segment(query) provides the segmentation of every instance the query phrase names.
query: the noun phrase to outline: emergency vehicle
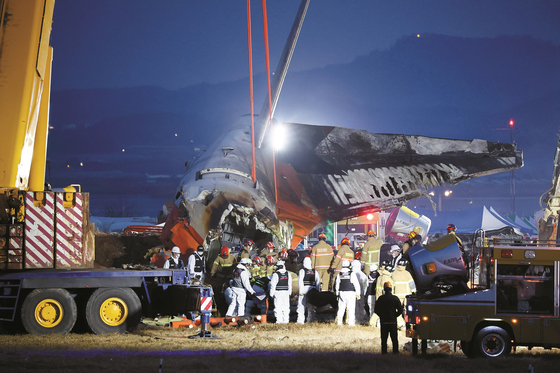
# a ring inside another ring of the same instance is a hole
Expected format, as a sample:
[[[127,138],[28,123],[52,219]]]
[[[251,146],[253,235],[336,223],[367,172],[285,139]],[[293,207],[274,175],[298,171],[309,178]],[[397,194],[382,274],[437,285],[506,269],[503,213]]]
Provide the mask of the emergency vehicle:
[[[463,352],[470,357],[480,356],[495,357],[509,354],[517,346],[541,346],[548,349],[560,347],[559,289],[560,267],[560,248],[555,241],[545,241],[523,242],[496,239],[484,245],[484,232],[477,232],[474,240],[480,246],[473,245],[470,262],[476,264],[469,270],[469,289],[463,293],[449,294],[444,286],[408,296],[405,316],[407,337],[412,338],[413,355],[418,352],[418,340],[422,340],[422,352],[425,353],[427,340],[449,340],[460,341]],[[443,268],[439,262],[427,261],[417,264],[415,277],[420,277],[429,272],[435,274]]]

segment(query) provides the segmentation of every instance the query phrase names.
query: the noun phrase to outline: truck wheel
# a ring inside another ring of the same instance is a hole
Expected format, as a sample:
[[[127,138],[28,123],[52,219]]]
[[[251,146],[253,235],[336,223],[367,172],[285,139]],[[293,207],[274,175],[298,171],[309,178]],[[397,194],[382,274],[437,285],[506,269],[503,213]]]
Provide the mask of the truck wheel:
[[[90,297],[86,306],[86,317],[87,323],[92,332],[96,334],[123,333],[127,331],[133,331],[139,323],[141,318],[141,304],[139,299],[135,292],[129,288],[98,288]]]
[[[474,352],[481,356],[488,357],[498,357],[511,353],[511,339],[508,333],[500,327],[490,326],[484,328],[479,331],[476,337],[474,346],[469,345],[469,350],[473,347]]]
[[[23,326],[28,333],[36,335],[55,334],[66,335],[71,331],[77,319],[77,308],[74,299],[66,289],[35,289],[26,297],[21,310],[21,318]]]

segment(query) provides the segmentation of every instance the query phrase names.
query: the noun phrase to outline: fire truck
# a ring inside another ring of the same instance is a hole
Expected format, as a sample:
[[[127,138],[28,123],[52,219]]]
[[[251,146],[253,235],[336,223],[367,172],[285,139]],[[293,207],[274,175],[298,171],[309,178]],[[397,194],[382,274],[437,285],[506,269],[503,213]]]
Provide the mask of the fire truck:
[[[65,334],[71,331],[77,322],[85,325],[96,334],[121,333],[134,329],[144,317],[152,317],[156,315],[187,314],[194,320],[200,315],[204,325],[208,324],[212,307],[212,290],[210,286],[191,283],[185,270],[169,270],[153,268],[112,269],[94,268],[94,227],[89,222],[89,194],[82,192],[79,184],[56,190],[45,185],[45,173],[52,53],[49,43],[54,6],[54,0],[0,0],[0,287],[0,328],[11,329],[21,324],[27,332],[34,334]],[[207,335],[207,330],[202,326],[202,334]]]
[[[540,346],[548,349],[560,347],[560,246],[558,226],[560,207],[560,140],[556,152],[552,186],[544,200],[544,217],[539,224],[539,239],[531,241],[520,239],[500,239],[486,240],[484,231],[477,231],[473,236],[473,247],[468,260],[462,255],[452,237],[447,236],[423,248],[417,246],[410,254],[418,292],[407,297],[405,320],[407,337],[412,338],[412,350],[415,355],[418,350],[418,340],[422,341],[421,349],[425,354],[428,340],[447,340],[460,341],[462,351],[469,357],[481,356],[496,357],[509,354],[515,346]]]

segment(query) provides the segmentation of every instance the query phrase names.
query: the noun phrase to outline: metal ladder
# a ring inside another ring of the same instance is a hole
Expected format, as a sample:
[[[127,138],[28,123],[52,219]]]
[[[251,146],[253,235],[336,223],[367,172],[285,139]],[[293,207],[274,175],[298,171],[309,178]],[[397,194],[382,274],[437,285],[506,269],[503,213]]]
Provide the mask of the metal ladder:
[[[14,321],[21,291],[21,280],[17,279],[12,280],[4,280],[0,281],[0,321],[8,321],[12,322]]]

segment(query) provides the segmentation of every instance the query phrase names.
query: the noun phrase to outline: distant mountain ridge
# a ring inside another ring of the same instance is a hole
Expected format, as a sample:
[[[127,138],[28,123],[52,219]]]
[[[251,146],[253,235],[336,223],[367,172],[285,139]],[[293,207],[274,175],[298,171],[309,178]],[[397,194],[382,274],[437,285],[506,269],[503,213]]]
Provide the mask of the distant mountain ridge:
[[[554,148],[560,119],[560,47],[529,37],[465,38],[437,35],[423,35],[419,38],[414,35],[400,39],[393,47],[382,51],[374,51],[347,64],[331,65],[318,69],[288,74],[275,116],[279,120],[367,129],[372,132],[400,133],[453,138],[483,138],[494,141],[509,141],[508,133],[496,131],[496,127],[506,127],[509,117],[516,115],[520,124],[515,129],[516,140],[527,155],[544,148]],[[116,189],[127,191],[126,196],[148,194],[155,198],[172,199],[179,176],[183,173],[185,161],[192,160],[211,143],[216,134],[224,130],[240,116],[249,113],[249,79],[219,84],[202,84],[171,91],[158,87],[134,87],[130,88],[54,91],[51,100],[51,124],[54,128],[49,135],[49,154],[52,183],[80,182],[94,195],[110,195]],[[262,75],[255,78],[255,113],[259,112],[266,93],[266,81]],[[552,161],[552,153],[549,162],[519,172],[548,176],[547,169]],[[158,178],[156,183],[153,175],[168,176]]]

